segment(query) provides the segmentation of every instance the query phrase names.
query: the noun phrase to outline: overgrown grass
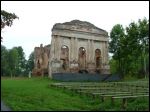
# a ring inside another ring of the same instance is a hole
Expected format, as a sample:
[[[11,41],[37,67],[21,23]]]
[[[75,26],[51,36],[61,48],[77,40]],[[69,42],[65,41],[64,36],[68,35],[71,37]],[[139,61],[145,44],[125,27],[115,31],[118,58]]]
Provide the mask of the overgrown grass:
[[[117,100],[115,102],[115,106],[112,106],[110,100],[106,100],[103,104],[98,98],[96,99],[92,99],[92,97],[82,96],[81,96],[77,94],[73,94],[69,91],[50,87],[47,86],[51,83],[57,82],[46,78],[30,78],[32,79],[24,78],[11,78],[13,79],[7,78],[2,78],[1,81],[1,95],[2,99],[12,110],[17,111],[47,111],[54,110],[52,111],[64,110],[62,111],[69,110],[76,110],[74,111],[83,110],[91,110],[89,111],[96,110],[94,111],[102,110],[100,111],[107,110],[120,110],[120,107],[121,101]],[[127,103],[132,106],[128,106],[127,110],[144,110],[148,109],[148,102],[150,100],[144,99],[140,99]]]
[[[89,110],[93,108],[93,107],[88,99],[82,98],[78,95],[71,96],[71,94],[65,94],[67,93],[63,91],[58,89],[53,88],[49,88],[47,84],[55,82],[51,80],[46,78],[30,78],[32,79],[24,78],[16,78],[14,79],[2,79],[2,85],[1,92],[2,98],[6,104],[12,108],[12,110],[27,110],[25,111],[32,110]]]
[[[125,75],[123,80],[121,81],[138,81],[136,80],[141,81],[148,81],[149,79],[149,77],[143,78],[139,78],[136,76],[129,75]]]

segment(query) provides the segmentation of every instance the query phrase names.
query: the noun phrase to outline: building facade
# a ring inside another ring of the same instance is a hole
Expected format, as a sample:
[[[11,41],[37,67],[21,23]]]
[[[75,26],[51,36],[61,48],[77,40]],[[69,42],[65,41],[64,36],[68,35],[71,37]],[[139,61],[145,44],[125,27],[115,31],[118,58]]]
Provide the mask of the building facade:
[[[52,37],[50,51],[48,73],[49,71],[49,77],[52,77],[52,73],[65,73],[67,72],[76,73],[78,72],[83,73],[83,72],[90,73],[110,74],[110,71],[108,63],[108,34],[105,30],[98,28],[92,24],[88,22],[84,21],[74,20],[69,22],[63,23],[58,23],[53,26],[52,31]]]

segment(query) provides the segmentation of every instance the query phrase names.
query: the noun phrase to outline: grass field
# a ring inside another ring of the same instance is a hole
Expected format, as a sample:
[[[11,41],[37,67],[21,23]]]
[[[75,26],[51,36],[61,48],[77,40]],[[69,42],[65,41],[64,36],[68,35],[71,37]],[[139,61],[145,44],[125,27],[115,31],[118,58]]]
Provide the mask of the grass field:
[[[98,99],[93,99],[92,97],[82,96],[78,95],[80,94],[73,94],[69,91],[64,90],[62,89],[58,89],[51,87],[47,86],[51,83],[57,82],[46,78],[30,78],[32,79],[24,78],[11,78],[13,79],[7,78],[1,78],[1,97],[4,102],[14,111],[44,111],[42,110],[47,111],[53,110],[51,111],[64,110],[62,111],[69,110],[76,110],[74,111],[82,110],[86,110],[93,111],[91,110],[99,111],[108,110],[106,111],[113,110],[120,110],[120,101],[116,101],[115,105],[111,106],[110,100],[107,101],[103,103]],[[139,98],[135,100],[131,99],[126,110],[138,110],[142,111],[144,110],[148,110],[149,104],[149,100],[146,98]]]

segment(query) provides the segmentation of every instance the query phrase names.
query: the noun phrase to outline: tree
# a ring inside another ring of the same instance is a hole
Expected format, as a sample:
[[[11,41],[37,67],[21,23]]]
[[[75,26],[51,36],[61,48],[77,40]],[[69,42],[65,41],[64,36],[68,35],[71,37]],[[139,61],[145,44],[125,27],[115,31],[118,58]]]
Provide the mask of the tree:
[[[119,24],[115,25],[112,29],[110,34],[110,38],[111,40],[109,44],[109,48],[110,52],[114,54],[113,57],[115,60],[118,60],[118,65],[119,65],[117,69],[117,70],[119,73],[120,75],[122,71],[121,66],[121,50],[122,42],[124,39],[125,35],[123,26]]]
[[[112,59],[109,60],[110,70],[111,73],[113,74],[117,73],[117,67],[118,69],[117,65],[117,61],[112,58]]]
[[[22,75],[25,74],[26,68],[26,64],[25,53],[23,51],[22,47],[20,46],[16,47],[13,47],[17,50],[18,54],[18,63],[17,74],[21,75],[22,73]]]
[[[9,75],[8,64],[8,51],[5,46],[1,45],[1,74],[2,76],[6,76]]]
[[[16,13],[10,13],[6,11],[2,10],[1,11],[1,30],[5,28],[5,26],[7,26],[11,27],[13,23],[14,18],[15,19],[19,19],[20,18],[16,15],[14,14]],[[2,40],[2,37],[1,38]]]
[[[140,46],[138,44],[139,33],[138,24],[134,22],[132,22],[132,24],[131,22],[127,28],[126,26],[126,31],[127,35],[126,33],[127,49],[128,49],[126,53],[126,59],[125,57],[126,64],[126,68],[125,66],[126,72],[127,75],[127,72],[131,72],[129,73],[134,75],[137,74],[137,70],[134,70],[139,68],[139,66],[137,60],[139,59],[140,51]]]
[[[149,53],[149,26],[148,28],[149,24],[149,22],[145,17],[143,20],[139,19],[139,21],[137,23],[133,22],[129,25],[130,26],[126,28],[127,34],[127,38],[130,50],[131,60],[129,66],[130,64],[129,68],[130,66],[130,72],[131,70],[133,74],[135,71],[135,73],[139,72],[139,75],[144,74],[142,75],[146,74],[146,57]],[[134,70],[133,67],[133,66],[135,66]],[[141,61],[141,65],[140,63]]]
[[[149,21],[145,18],[142,20],[139,19],[139,21],[137,23],[133,22],[130,23],[129,26],[126,27],[124,31],[123,26],[118,24],[113,27],[110,34],[110,39],[111,37],[109,48],[110,46],[110,52],[113,53],[113,60],[111,61],[111,65],[116,66],[117,70],[118,71],[124,75],[127,74],[140,76],[140,74],[146,74],[146,71],[150,72],[147,66],[149,66],[149,61],[148,63],[149,55]],[[115,70],[114,67],[113,70]],[[114,63],[115,61],[115,65]],[[125,32],[127,33],[124,33]]]
[[[19,74],[16,74],[16,70],[17,70],[19,66],[18,67],[18,63],[19,57],[18,59],[19,55],[18,52],[16,48],[13,48],[9,50],[9,56],[8,54],[9,57],[8,58],[10,70],[11,78],[14,74],[14,76],[17,75]]]
[[[145,75],[146,73],[146,67],[147,69],[146,65],[148,64],[149,66],[149,63],[146,63],[146,59],[148,55],[149,58],[149,22],[145,17],[142,21],[140,18],[138,22],[139,24],[139,38],[140,42],[139,42],[141,46],[141,48],[143,52],[143,63],[144,67],[143,65],[144,73]],[[148,60],[147,62],[149,62]]]
[[[17,76],[26,75],[27,71],[26,68],[27,62],[25,58],[25,54],[21,46],[16,47],[12,47],[14,48],[8,50],[5,46],[1,45],[1,75],[4,76],[8,76],[12,75],[10,76],[14,75]]]
[[[32,53],[29,55],[29,58],[27,62],[27,67],[25,68],[29,71],[28,72],[33,70],[34,66],[34,52],[30,52]]]

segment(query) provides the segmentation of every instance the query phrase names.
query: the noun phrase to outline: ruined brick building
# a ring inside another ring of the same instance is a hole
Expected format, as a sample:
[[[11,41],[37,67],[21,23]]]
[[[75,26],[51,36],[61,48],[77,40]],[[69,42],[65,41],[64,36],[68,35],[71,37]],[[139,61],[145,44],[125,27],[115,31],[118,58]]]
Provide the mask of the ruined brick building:
[[[53,73],[92,73],[105,74],[109,74],[110,72],[108,62],[108,34],[105,30],[98,28],[92,24],[88,22],[76,20],[74,20],[69,22],[63,23],[58,23],[54,25],[52,29],[52,33],[51,46],[50,45],[46,46],[35,47],[34,52],[35,59],[34,62],[34,68],[32,72],[35,75],[41,75],[48,74],[51,78]]]
[[[74,21],[63,23],[58,23],[53,26],[52,31],[52,37],[50,50],[49,65],[48,70],[49,68],[49,77],[52,77],[53,72],[54,73],[81,73],[85,72],[88,73],[92,73],[109,74],[110,72],[108,62],[108,34],[105,30],[98,28],[92,24],[88,22],[76,20],[72,20]]]
[[[39,76],[43,75],[42,76],[45,74],[48,74],[48,65],[49,61],[50,49],[50,45],[44,46],[44,48],[42,44],[41,43],[40,47],[35,47],[34,50],[34,68],[32,72],[33,75]]]

